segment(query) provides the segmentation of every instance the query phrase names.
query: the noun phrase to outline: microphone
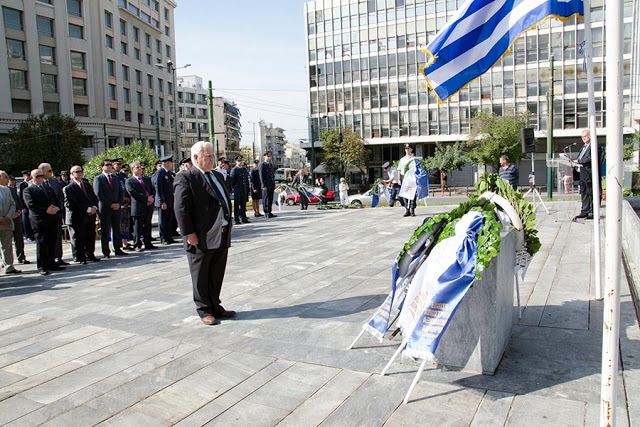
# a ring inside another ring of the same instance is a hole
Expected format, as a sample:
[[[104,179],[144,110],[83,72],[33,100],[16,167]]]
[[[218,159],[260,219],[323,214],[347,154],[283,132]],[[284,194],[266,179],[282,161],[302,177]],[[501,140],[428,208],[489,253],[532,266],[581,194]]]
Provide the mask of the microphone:
[[[568,145],[564,147],[565,150],[570,147],[573,146],[574,146],[578,143],[575,142],[573,143]]]

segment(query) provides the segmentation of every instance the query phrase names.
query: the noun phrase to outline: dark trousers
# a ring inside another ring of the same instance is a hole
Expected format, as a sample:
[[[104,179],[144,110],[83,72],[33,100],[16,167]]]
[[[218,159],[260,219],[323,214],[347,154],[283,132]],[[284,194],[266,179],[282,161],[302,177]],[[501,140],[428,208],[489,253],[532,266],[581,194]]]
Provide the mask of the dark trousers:
[[[24,237],[25,237],[30,240],[34,240],[34,232],[30,223],[28,211],[27,212],[23,212],[21,213],[22,217],[22,222],[24,226]]]
[[[307,210],[308,208],[309,201],[307,196],[302,192],[299,193],[300,196],[301,210]]]
[[[54,249],[54,258],[57,260],[61,260],[63,256],[62,241],[62,229],[61,227],[62,223],[60,220],[56,228],[56,237]]]
[[[401,187],[399,184],[393,184],[390,190],[390,195],[389,206],[392,207],[395,205],[396,200],[400,202],[400,205],[404,207],[405,205],[405,199],[401,197],[397,197]]]
[[[187,257],[192,280],[194,302],[195,302],[198,315],[202,318],[209,315],[218,316],[225,310],[221,307],[220,294],[227,262],[228,248],[226,247],[213,250],[202,250],[196,247],[195,253],[187,252]]]
[[[415,209],[417,204],[417,193],[412,200],[404,198],[405,203],[402,205],[407,209]]]
[[[580,187],[581,199],[582,205],[580,215],[593,215],[593,194],[592,183],[581,179],[580,183]]]
[[[95,215],[84,215],[79,218],[75,218],[69,226],[69,231],[72,249],[72,252],[76,261],[85,261],[94,257],[95,255],[95,219],[96,219]]]
[[[247,220],[246,210],[247,196],[243,195],[238,196],[237,193],[234,197],[234,221],[239,222],[242,220]]]
[[[167,204],[167,208],[165,211],[158,207],[158,220],[160,239],[162,241],[169,241],[169,242],[173,240],[172,236],[176,227],[175,226],[176,221],[173,206]]]
[[[133,232],[133,243],[134,247],[142,247],[143,244],[148,247],[151,246],[151,233],[152,223],[153,209],[147,209],[146,215],[142,216],[132,216]]]
[[[24,236],[23,221],[21,216],[13,219],[14,225],[14,229],[13,236],[16,254],[16,258],[18,262],[22,262],[26,260],[24,249]]]
[[[113,243],[114,251],[120,251],[122,247],[120,228],[120,210],[110,210],[100,213],[101,229],[101,241],[102,253],[106,256],[110,254],[109,242],[111,234],[113,237]]]
[[[263,210],[265,214],[271,214],[272,210],[274,193],[275,189],[273,188],[267,188],[266,192],[263,189],[263,198],[262,196],[263,204]]]
[[[56,243],[56,233],[58,229],[57,224],[52,224],[52,225],[39,228],[34,230],[34,235],[36,242],[36,262],[38,270],[49,270],[55,267],[56,265],[54,254],[54,247]]]

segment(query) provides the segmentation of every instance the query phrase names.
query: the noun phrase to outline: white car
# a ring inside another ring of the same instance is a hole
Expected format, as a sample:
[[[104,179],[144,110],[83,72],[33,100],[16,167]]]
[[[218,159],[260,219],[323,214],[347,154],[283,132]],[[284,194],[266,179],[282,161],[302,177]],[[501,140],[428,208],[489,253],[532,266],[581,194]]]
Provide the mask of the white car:
[[[372,200],[371,189],[361,194],[350,195],[348,200],[350,205],[365,206],[371,206]],[[385,195],[379,195],[379,201],[378,206],[388,206],[389,203]]]

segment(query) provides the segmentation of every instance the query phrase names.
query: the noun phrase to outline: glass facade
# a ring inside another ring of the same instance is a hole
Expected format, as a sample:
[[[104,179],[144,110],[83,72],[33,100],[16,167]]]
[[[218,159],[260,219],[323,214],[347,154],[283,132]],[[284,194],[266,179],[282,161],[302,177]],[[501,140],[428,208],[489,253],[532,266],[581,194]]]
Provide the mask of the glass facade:
[[[550,82],[550,57],[554,57],[554,129],[573,130],[576,137],[587,124],[587,74],[584,67],[584,27],[581,20],[571,19],[565,22],[551,19],[520,37],[509,52],[490,70],[442,104],[438,104],[420,70],[427,60],[423,50],[463,2],[459,0],[318,0],[307,3],[305,9],[309,97],[312,132],[315,141],[319,131],[340,126],[351,127],[372,144],[447,141],[460,140],[470,129],[470,120],[478,110],[489,110],[503,115],[527,111],[531,114],[531,126],[538,130],[547,130],[547,98]],[[639,33],[632,12],[638,9],[638,0],[624,0],[624,86],[625,126],[631,126],[630,106],[638,102],[638,55],[632,55],[637,48],[632,36]],[[604,126],[604,23],[603,0],[592,0],[592,19],[597,125]]]

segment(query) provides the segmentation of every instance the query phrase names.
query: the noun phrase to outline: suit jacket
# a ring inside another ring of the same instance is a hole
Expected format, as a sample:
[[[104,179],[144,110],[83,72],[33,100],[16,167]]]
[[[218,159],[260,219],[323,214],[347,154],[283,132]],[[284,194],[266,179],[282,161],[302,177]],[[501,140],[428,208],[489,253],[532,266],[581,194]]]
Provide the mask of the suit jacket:
[[[226,218],[229,222],[226,234],[221,231],[223,210],[221,206],[221,202],[214,191],[207,182],[202,172],[197,167],[193,167],[175,176],[174,187],[175,198],[174,211],[179,227],[183,236],[193,233],[197,234],[199,240],[198,247],[202,250],[210,250],[230,246],[230,238],[231,218]],[[227,201],[227,206],[231,207],[230,196],[224,184],[224,177],[217,172],[212,171],[220,183],[224,191],[224,196]],[[185,247],[187,245],[185,236]]]
[[[296,174],[293,179],[292,182],[293,185],[296,186],[298,185],[305,184],[306,176],[307,175],[302,175]]]
[[[127,175],[125,172],[119,171],[121,172],[114,172],[114,175],[118,177],[124,184],[128,178],[127,179]]]
[[[47,181],[50,187],[53,191],[56,199],[54,204],[59,207],[62,208],[64,204],[64,196],[60,182],[54,177],[51,178],[47,180]]]
[[[13,216],[16,211],[16,203],[10,191],[9,187],[4,186],[0,185],[0,193],[2,197],[2,203],[0,203],[0,217],[7,217],[10,221],[5,225],[0,224],[0,229],[5,230],[14,230]]]
[[[590,185],[592,181],[591,148],[587,147],[586,151],[583,155],[578,157],[577,162],[582,166],[580,169],[580,180],[584,182],[585,184]],[[604,148],[600,145],[598,145],[598,156],[599,158],[597,163],[598,167],[598,173],[600,176],[600,169],[601,165],[604,160]]]
[[[249,175],[246,167],[234,166],[230,173],[230,181],[235,197],[242,197],[246,198],[249,194]]]
[[[255,167],[251,170],[250,174],[251,190],[257,190],[261,195],[262,189],[260,177],[259,171],[259,167]]]
[[[22,199],[19,194],[18,196],[17,188],[15,187],[8,187],[14,200],[16,204],[16,210],[17,212],[21,212],[24,206],[24,204]]]
[[[93,189],[87,180],[83,179],[82,184],[87,194],[86,196],[80,187],[76,182],[72,181],[66,186],[63,189],[65,199],[66,215],[66,220],[69,225],[81,224],[86,219],[89,208],[98,206],[99,201]]]
[[[19,183],[17,187],[18,189],[18,193],[22,203],[23,208],[26,208],[26,204],[24,200],[24,189],[26,189],[29,185],[29,183],[24,181],[23,181]]]
[[[157,172],[157,176],[156,187],[155,189],[156,193],[155,206],[160,207],[162,203],[166,203],[170,209],[173,205],[174,201],[173,186],[175,175],[172,171],[168,171],[161,167]]]
[[[275,188],[275,180],[274,169],[272,163],[262,161],[264,162],[260,163],[259,170],[260,179],[261,183],[261,187],[271,189],[272,192]]]
[[[132,176],[126,180],[126,188],[131,197],[131,216],[145,216],[148,209],[153,209],[153,205],[147,206],[148,195],[156,197],[155,196],[155,190],[149,177],[143,175],[142,178],[145,188],[141,186],[137,176]],[[145,194],[145,189],[149,195]]]
[[[94,192],[98,199],[98,211],[102,214],[111,211],[110,205],[114,203],[123,204],[123,197],[124,197],[118,177],[112,176],[113,190],[111,187],[107,178],[104,173],[102,173],[95,177],[93,185],[94,189]]]
[[[23,191],[25,203],[29,211],[29,219],[33,229],[36,230],[42,229],[48,227],[53,227],[57,226],[58,214],[54,215],[47,214],[46,211],[53,203],[49,195],[45,190],[34,184],[30,185]]]

